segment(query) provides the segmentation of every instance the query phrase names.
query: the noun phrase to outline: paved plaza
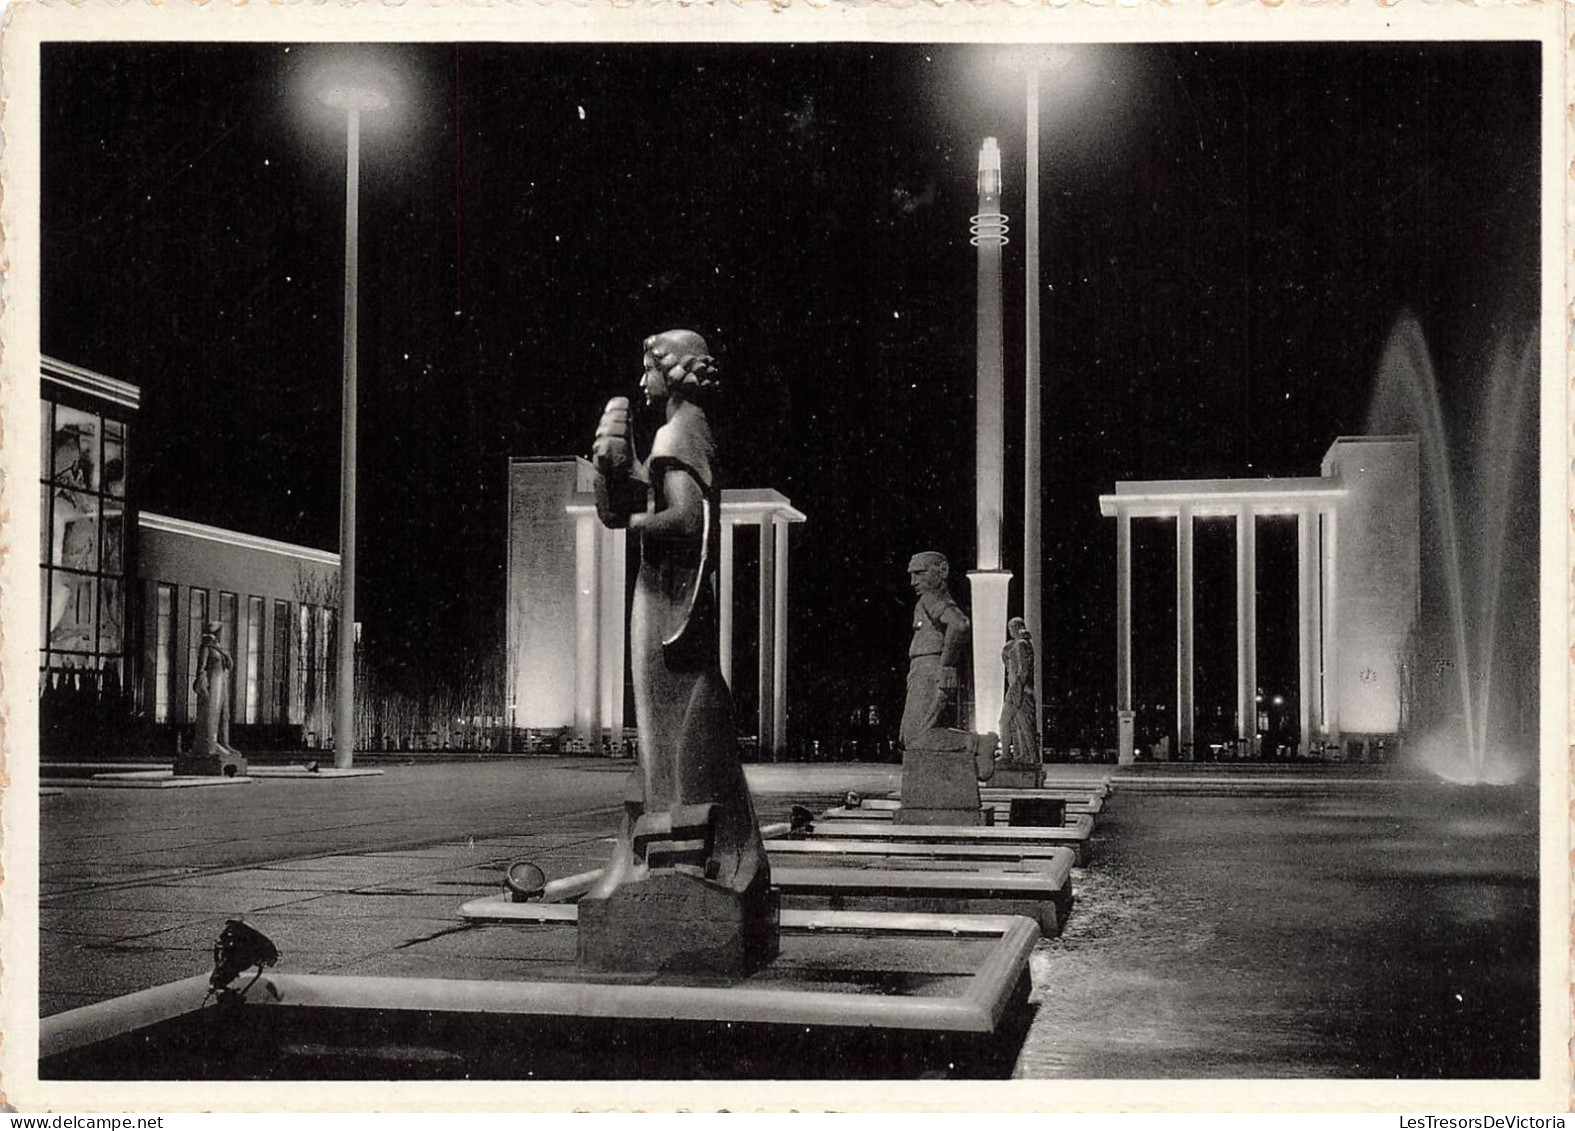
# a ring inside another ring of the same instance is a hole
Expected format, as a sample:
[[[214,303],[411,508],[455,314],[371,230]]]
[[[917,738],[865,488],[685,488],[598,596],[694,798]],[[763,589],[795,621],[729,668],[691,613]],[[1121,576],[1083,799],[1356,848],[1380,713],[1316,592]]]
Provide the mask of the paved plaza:
[[[1359,767],[1229,773],[1202,766],[1119,776],[1096,829],[1095,864],[1074,870],[1076,905],[1063,937],[1041,941],[1031,960],[1037,1009],[1015,1066],[1017,1076],[1044,1078],[1219,1076],[1394,1076],[1523,1075],[1536,1071],[1536,792],[1451,790]],[[605,862],[627,764],[585,758],[382,763],[382,776],[332,780],[266,779],[249,784],[178,790],[73,788],[42,798],[40,1007],[45,1015],[209,971],[212,944],[227,918],[239,914],[278,944],[280,973],[403,972],[439,977],[482,976],[508,956],[473,952],[460,904],[499,890],[503,865],[526,857],[557,879]],[[896,765],[767,765],[748,768],[761,822],[784,820],[795,803],[824,809],[851,788],[876,797],[898,786]],[[1094,780],[1109,767],[1056,767]]]

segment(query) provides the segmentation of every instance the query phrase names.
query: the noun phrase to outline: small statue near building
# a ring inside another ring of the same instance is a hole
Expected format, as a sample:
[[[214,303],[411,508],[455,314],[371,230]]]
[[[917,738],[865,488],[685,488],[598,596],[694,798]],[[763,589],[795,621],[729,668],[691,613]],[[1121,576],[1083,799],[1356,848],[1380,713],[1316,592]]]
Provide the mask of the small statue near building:
[[[220,623],[211,621],[206,624],[197,653],[193,686],[196,698],[195,734],[191,750],[177,757],[175,767],[176,774],[192,776],[245,776],[247,767],[244,757],[230,746],[231,687],[234,662],[229,652],[220,643]]]
[[[1007,627],[1008,639],[1002,651],[1006,688],[999,726],[1002,749],[996,768],[996,784],[1014,788],[1033,788],[1038,786],[1042,756],[1037,724],[1039,709],[1036,690],[1034,649],[1032,637],[1023,618],[1015,617],[1009,620]]]
[[[900,731],[904,749],[902,804],[896,820],[912,824],[981,824],[978,783],[993,776],[997,734],[978,735],[957,729],[959,689],[958,667],[968,647],[972,623],[948,592],[949,563],[943,555],[928,550],[912,557],[907,572],[918,599],[914,615],[905,706]]]
[[[738,751],[730,695],[719,666],[717,575],[720,546],[720,494],[715,443],[703,405],[720,389],[716,367],[703,338],[690,330],[674,330],[645,339],[641,387],[647,404],[665,418],[643,463],[634,452],[628,398],[608,402],[592,450],[599,518],[611,529],[627,529],[640,538],[640,561],[630,620],[630,648],[639,744],[638,767],[626,788],[624,820],[604,876],[579,904],[579,965],[585,973],[644,979],[668,973],[740,978],[775,958],[778,945],[778,903]]]

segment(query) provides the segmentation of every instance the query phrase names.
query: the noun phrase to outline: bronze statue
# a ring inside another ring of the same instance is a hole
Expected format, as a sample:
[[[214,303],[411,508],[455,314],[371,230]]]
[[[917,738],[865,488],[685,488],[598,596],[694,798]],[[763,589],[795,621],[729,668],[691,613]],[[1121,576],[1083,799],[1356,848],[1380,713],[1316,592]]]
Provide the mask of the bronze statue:
[[[197,653],[193,689],[196,694],[196,712],[194,742],[189,757],[177,760],[176,773],[233,776],[246,773],[245,758],[230,745],[231,685],[234,662],[229,652],[220,643],[220,623],[211,621],[206,623]]]
[[[625,816],[611,860],[599,884],[580,903],[580,965],[590,972],[635,976],[678,971],[735,977],[758,967],[777,953],[777,903],[770,889],[769,869],[738,752],[730,696],[719,667],[716,578],[720,543],[720,490],[716,475],[716,449],[704,405],[720,388],[716,366],[702,337],[689,330],[674,330],[645,339],[641,385],[647,405],[664,414],[647,459],[640,462],[633,448],[628,399],[614,398],[604,412],[592,451],[599,516],[608,528],[626,528],[640,538],[641,557],[630,620],[630,642],[640,760],[625,797]]]
[[[1023,618],[1015,617],[1007,621],[1008,640],[1001,653],[1006,677],[1005,697],[1000,718],[1001,763],[1039,766],[1042,760],[1037,724],[1038,704],[1035,684],[1034,649],[1031,635]]]
[[[968,647],[972,623],[948,591],[949,564],[943,555],[929,550],[912,556],[907,570],[918,600],[914,613],[905,705],[899,733],[904,746],[903,800],[897,819],[903,823],[974,824],[981,822],[977,782],[993,776],[997,736],[992,733],[978,735],[957,729],[959,688],[958,667]]]

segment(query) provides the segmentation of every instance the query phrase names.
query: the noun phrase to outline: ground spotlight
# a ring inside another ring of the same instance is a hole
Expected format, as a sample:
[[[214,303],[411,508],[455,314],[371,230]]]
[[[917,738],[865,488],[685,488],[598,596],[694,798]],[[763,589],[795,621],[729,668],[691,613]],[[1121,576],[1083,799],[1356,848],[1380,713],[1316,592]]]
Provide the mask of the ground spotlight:
[[[508,866],[505,875],[505,882],[510,894],[512,902],[520,903],[538,899],[543,895],[546,884],[545,872],[537,865],[528,861],[518,861]]]
[[[230,998],[241,999],[261,975],[263,968],[275,964],[279,956],[276,945],[262,933],[239,919],[229,919],[213,946],[214,970],[210,977],[209,994],[218,993],[221,1002]],[[229,988],[239,975],[255,965],[256,973],[246,987],[238,991]]]

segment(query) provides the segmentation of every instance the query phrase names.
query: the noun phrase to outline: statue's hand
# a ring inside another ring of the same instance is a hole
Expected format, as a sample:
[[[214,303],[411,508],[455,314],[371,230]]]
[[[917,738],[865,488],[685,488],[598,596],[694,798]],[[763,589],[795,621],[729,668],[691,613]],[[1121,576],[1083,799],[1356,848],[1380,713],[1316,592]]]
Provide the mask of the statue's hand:
[[[958,693],[958,682],[956,669],[951,667],[939,667],[937,673],[934,706],[935,716],[945,721],[951,719]]]
[[[631,516],[645,512],[649,501],[647,487],[641,479],[627,477],[615,478],[599,475],[595,478],[594,489],[598,516],[603,525],[610,529],[623,529],[631,527]]]
[[[636,463],[632,446],[629,399],[625,397],[614,397],[607,404],[597,428],[592,450],[592,463],[600,474],[611,479],[626,479],[633,473]]]

